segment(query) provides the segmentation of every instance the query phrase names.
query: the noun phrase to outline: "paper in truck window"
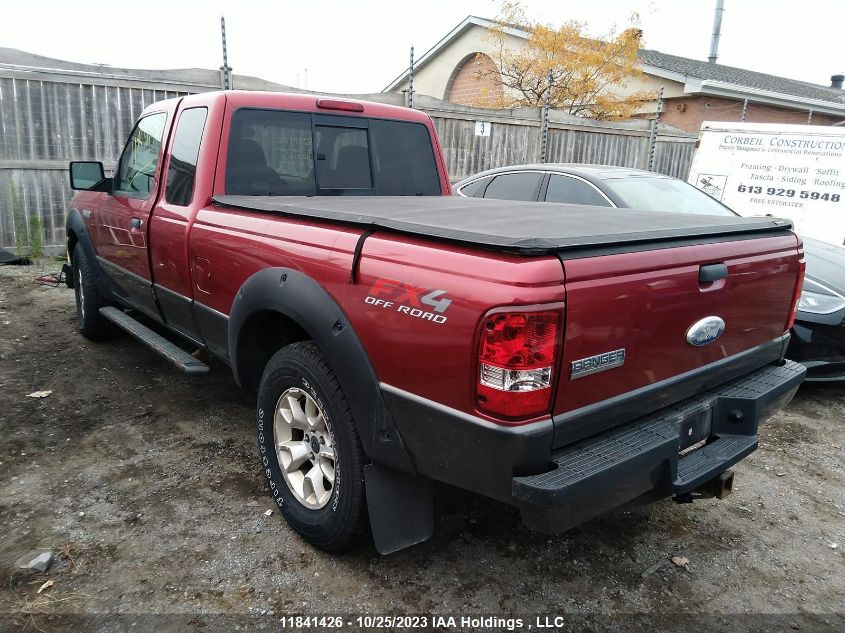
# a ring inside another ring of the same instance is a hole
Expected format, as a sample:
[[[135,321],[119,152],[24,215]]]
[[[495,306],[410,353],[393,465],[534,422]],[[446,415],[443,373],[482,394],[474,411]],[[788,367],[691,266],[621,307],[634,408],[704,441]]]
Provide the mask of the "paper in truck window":
[[[845,241],[845,129],[836,127],[770,124],[704,122],[699,143],[690,169],[689,182],[745,216],[771,215],[792,220],[799,234],[840,245]]]

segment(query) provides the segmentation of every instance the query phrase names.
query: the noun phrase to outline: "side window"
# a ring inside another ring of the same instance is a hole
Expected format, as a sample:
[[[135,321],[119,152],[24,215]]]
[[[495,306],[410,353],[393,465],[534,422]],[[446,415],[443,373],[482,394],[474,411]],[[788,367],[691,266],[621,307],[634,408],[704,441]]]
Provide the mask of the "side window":
[[[468,197],[481,197],[481,194],[487,184],[492,179],[491,175],[487,177],[478,179],[469,183],[463,187],[460,191],[461,194]]]
[[[166,113],[157,113],[142,118],[137,124],[120,159],[114,184],[114,190],[134,197],[147,198],[152,188],[160,150],[163,133],[167,117]]]
[[[244,108],[236,111],[232,120],[228,146],[226,168],[226,193],[237,195],[315,195],[316,191],[313,166],[313,153],[310,115],[302,113],[262,110]]]
[[[165,198],[168,203],[183,206],[189,205],[192,201],[199,149],[208,112],[207,108],[191,108],[183,111],[178,121],[172,147],[167,176]]]
[[[608,207],[612,205],[591,185],[578,179],[565,176],[551,175],[546,194],[546,202],[551,202],[600,206]]]
[[[367,130],[362,128],[339,127],[315,125],[317,183],[320,189],[371,189],[372,185]]]
[[[537,194],[542,174],[535,172],[521,172],[496,176],[487,188],[484,194],[484,198],[489,198],[509,200],[537,201]]]

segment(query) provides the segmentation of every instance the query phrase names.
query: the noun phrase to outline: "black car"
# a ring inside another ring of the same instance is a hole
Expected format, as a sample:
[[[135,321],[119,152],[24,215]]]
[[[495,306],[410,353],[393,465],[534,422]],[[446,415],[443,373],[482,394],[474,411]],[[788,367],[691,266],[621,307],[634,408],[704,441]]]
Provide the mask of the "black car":
[[[738,215],[722,203],[682,180],[651,172],[615,166],[575,164],[529,164],[491,169],[462,180],[454,186],[456,196],[549,202],[630,208],[641,210],[722,215]],[[805,282],[787,356],[808,367],[807,380],[845,380],[845,248],[804,237],[807,268]]]
[[[805,365],[808,369],[807,380],[845,380],[845,248],[808,238],[803,238],[807,269],[803,291],[798,306],[798,312],[787,354],[789,358]]]

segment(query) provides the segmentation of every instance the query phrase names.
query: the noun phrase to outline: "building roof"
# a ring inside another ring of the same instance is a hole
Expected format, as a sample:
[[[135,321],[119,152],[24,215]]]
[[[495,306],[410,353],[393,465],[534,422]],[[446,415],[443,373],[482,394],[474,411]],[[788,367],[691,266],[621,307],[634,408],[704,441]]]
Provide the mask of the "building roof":
[[[811,100],[825,101],[834,104],[845,105],[845,91],[829,87],[740,68],[668,54],[654,50],[643,49],[639,51],[639,57],[646,68],[659,69],[702,80],[706,80],[799,97]]]
[[[101,64],[86,64],[52,58],[11,48],[0,47],[0,71],[14,72],[22,76],[36,76],[53,78],[62,77],[66,80],[83,77],[96,83],[129,82],[153,85],[178,91],[195,92],[221,88],[221,75],[219,70],[194,68],[182,69],[130,69]],[[240,75],[232,75],[234,85],[239,89],[297,91],[292,88],[250,76]]]
[[[478,26],[482,28],[491,28],[496,22],[490,19],[469,15],[438,42],[421,56],[415,60],[414,67],[416,71],[423,67],[436,56],[438,52],[465,32],[474,26]],[[396,89],[406,82],[410,70],[407,68],[384,88],[382,92],[388,92]],[[527,39],[530,34],[522,29],[512,26],[505,26],[504,31],[517,37]]]
[[[653,50],[643,49],[639,53],[644,73],[684,84],[684,93],[717,96],[761,102],[788,108],[821,112],[845,117],[845,91],[811,83],[729,66],[672,55]],[[436,56],[438,52],[473,26],[488,28],[495,24],[495,20],[469,15],[415,62],[415,69],[420,69]],[[407,79],[408,73],[407,69],[385,87],[384,92],[396,90],[402,87]],[[529,33],[517,26],[506,25],[504,31],[516,37],[527,38]]]

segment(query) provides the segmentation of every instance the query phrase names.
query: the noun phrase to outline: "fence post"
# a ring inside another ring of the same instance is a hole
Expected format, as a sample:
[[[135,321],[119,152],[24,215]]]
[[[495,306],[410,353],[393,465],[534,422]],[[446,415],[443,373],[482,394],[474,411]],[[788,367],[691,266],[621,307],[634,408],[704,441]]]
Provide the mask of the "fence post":
[[[658,131],[658,126],[660,114],[662,110],[664,87],[662,84],[659,90],[655,117],[652,121],[652,124],[649,141],[649,147],[647,167],[648,171],[653,171],[653,169]]]
[[[228,90],[232,88],[231,76],[230,73],[231,69],[228,65],[226,37],[225,22],[225,17],[221,15],[221,32],[222,42],[223,64],[220,69],[221,71],[221,81],[223,90]]]
[[[411,46],[410,51],[410,59],[408,80],[407,103],[407,107],[412,109],[414,108],[413,99],[414,94],[413,85],[414,63],[414,48],[415,47]]]
[[[540,162],[545,164],[547,157],[547,146],[549,119],[549,113],[551,94],[551,87],[553,76],[552,71],[550,68],[547,78],[547,85],[544,100],[544,104],[542,112],[541,127],[541,149]]]

